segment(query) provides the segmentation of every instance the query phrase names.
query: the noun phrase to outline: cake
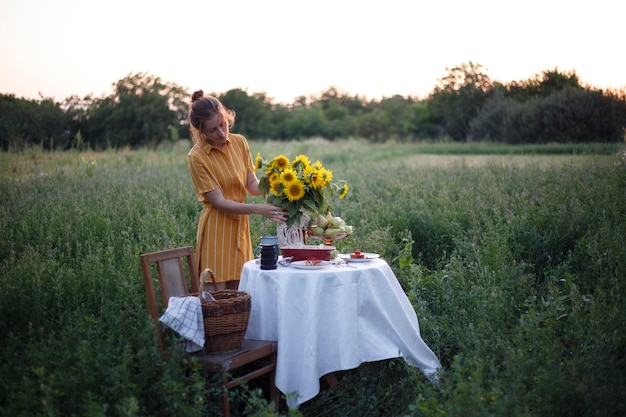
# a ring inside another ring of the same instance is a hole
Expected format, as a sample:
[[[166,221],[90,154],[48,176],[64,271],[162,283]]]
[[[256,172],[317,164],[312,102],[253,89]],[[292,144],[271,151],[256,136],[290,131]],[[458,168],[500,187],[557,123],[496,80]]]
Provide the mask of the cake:
[[[323,261],[321,259],[315,258],[309,258],[305,261],[305,265],[308,266],[314,266],[319,264]]]
[[[354,251],[354,252],[350,254],[350,258],[353,259],[362,259],[366,256],[364,254],[357,250]]]

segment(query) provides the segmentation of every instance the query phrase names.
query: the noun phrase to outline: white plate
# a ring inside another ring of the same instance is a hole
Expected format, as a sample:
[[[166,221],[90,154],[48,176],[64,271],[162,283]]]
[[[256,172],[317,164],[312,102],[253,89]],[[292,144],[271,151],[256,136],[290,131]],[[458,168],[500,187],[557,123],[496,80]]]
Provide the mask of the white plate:
[[[364,256],[364,258],[352,258],[351,259],[350,254],[339,254],[338,257],[347,262],[368,262],[374,259],[378,259],[381,255],[374,253],[361,252]]]
[[[322,261],[322,262],[316,265],[306,265],[306,260],[301,260],[303,261],[297,261],[291,262],[291,266],[298,269],[311,270],[315,270],[323,268],[329,264],[325,261]]]

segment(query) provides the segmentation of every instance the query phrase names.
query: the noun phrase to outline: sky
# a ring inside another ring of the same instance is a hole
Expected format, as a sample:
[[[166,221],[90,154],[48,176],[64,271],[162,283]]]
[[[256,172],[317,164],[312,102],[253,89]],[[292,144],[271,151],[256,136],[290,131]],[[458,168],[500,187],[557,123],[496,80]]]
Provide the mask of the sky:
[[[395,95],[425,98],[449,69],[470,62],[481,65],[491,80],[505,83],[530,79],[547,70],[575,71],[583,85],[606,89],[626,88],[624,45],[624,21],[626,2],[613,0],[576,1],[554,0],[427,0],[221,0],[0,0],[0,93],[29,99],[52,98],[59,102],[72,95],[106,96],[112,93],[112,85],[130,74],[143,72],[192,91],[202,89],[208,93],[222,93],[238,87],[250,93],[264,93],[276,103],[290,104],[299,96],[318,96],[332,86],[344,93],[377,100]]]

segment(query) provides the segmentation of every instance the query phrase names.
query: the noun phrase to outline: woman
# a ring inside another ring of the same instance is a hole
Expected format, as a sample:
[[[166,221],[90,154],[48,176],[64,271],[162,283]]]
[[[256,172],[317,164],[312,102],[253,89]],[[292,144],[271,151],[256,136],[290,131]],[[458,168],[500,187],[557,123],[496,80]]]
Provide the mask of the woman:
[[[201,89],[193,93],[189,115],[190,127],[194,145],[188,154],[188,169],[199,200],[203,205],[198,225],[196,247],[196,260],[199,273],[208,267],[214,272],[219,289],[237,289],[242,270],[243,264],[253,258],[248,214],[259,214],[280,224],[286,220],[287,214],[277,207],[269,203],[255,204],[245,204],[247,193],[260,196],[259,181],[254,172],[254,165],[247,140],[244,136],[230,133],[235,120],[235,112],[225,108],[217,98],[205,95]]]

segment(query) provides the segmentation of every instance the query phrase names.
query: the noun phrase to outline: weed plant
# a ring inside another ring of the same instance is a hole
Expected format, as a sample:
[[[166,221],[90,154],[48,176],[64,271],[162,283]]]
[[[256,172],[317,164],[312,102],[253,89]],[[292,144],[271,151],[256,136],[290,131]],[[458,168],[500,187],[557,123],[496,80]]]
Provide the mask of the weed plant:
[[[415,308],[423,337],[444,365],[436,386],[400,359],[372,363],[341,373],[339,386],[326,390],[296,411],[281,409],[281,414],[315,416],[626,416],[626,317],[623,310],[626,303],[626,164],[616,150],[600,155],[593,150],[551,156],[548,163],[502,151],[476,164],[470,156],[452,162],[443,155],[433,160],[420,146],[396,144],[370,145],[354,141],[337,144],[314,140],[283,143],[250,143],[254,155],[274,156],[276,149],[292,158],[301,152],[324,163],[337,178],[348,180],[351,189],[345,200],[333,203],[333,211],[355,226],[355,234],[335,244],[341,252],[360,249],[379,253],[389,262]],[[0,191],[0,416],[208,416],[217,414],[219,390],[211,387],[200,370],[177,355],[164,362],[152,337],[139,263],[140,253],[195,244],[196,224],[200,209],[186,170],[186,145],[154,151],[112,151],[100,153],[47,153],[1,154]],[[271,408],[255,390],[245,388],[233,394],[238,415],[272,415]],[[275,223],[251,216],[252,238],[275,232]],[[458,153],[459,145],[450,144],[448,153]]]

